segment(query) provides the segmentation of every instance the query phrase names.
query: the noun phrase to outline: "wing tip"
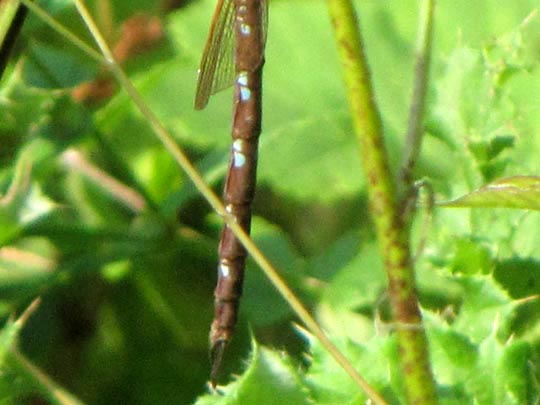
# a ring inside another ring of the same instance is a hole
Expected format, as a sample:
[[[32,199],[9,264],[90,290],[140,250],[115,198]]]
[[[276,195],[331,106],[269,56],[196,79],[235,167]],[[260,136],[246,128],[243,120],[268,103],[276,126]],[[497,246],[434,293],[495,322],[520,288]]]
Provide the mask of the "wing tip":
[[[207,106],[208,102],[208,98],[206,98],[196,97],[194,103],[194,109],[200,111],[198,110],[202,110]]]

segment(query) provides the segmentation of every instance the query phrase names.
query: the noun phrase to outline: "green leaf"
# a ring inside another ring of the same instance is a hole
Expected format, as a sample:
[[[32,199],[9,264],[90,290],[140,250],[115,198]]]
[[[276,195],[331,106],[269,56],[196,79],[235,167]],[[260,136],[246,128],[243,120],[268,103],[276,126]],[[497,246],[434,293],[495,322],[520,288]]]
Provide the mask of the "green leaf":
[[[516,103],[516,98],[508,96],[515,81],[507,81],[502,86],[498,74],[498,67],[507,65],[512,57],[512,50],[503,49],[500,45],[501,54],[496,61],[491,61],[483,50],[466,47],[455,49],[447,59],[442,73],[435,77],[435,100],[428,108],[428,132],[446,145],[446,151],[440,144],[438,149],[429,148],[430,144],[426,142],[428,147],[426,153],[433,149],[429,164],[437,169],[436,175],[443,178],[442,183],[459,194],[504,175],[513,162],[510,154],[519,146],[520,136],[515,123],[518,119],[516,111],[520,108]],[[525,78],[527,69],[523,68],[515,74],[516,78]],[[444,155],[448,159],[439,159]]]
[[[29,50],[25,59],[23,67],[23,76],[25,81],[31,86],[42,88],[53,89],[72,87],[85,81],[90,80],[95,77],[98,68],[94,62],[82,57],[80,52],[76,54],[71,54],[64,48],[57,48],[41,42],[34,41],[29,44]]]
[[[13,21],[18,8],[20,4],[18,0],[8,0],[10,1],[5,1],[0,4],[0,46],[3,50],[5,43],[6,35]],[[2,51],[3,58],[8,56]],[[6,61],[1,62],[5,63]]]
[[[64,10],[69,8],[73,8],[73,3],[69,0],[45,0],[40,3],[43,8],[53,15],[54,15]]]
[[[15,156],[18,149],[32,149],[28,153],[34,166],[38,166],[37,171],[44,167],[49,168],[54,167],[56,163],[56,153],[64,148],[77,142],[92,129],[92,121],[90,112],[82,106],[76,103],[68,96],[61,92],[54,92],[30,87],[22,81],[19,70],[15,70],[14,74],[9,77],[5,87],[1,88],[0,107],[0,136],[4,147],[0,152],[0,158],[8,161]]]
[[[32,148],[29,148],[21,157],[18,161],[15,176],[9,189],[5,195],[0,200],[0,245],[3,245],[20,235],[25,227],[47,215],[55,208],[55,204],[41,192],[40,186],[31,182],[31,161],[29,157]]]
[[[466,382],[467,388],[477,404],[520,404],[529,403],[529,393],[534,383],[530,378],[529,361],[529,348],[527,343],[521,342],[509,342],[505,345],[501,344],[492,336],[480,344],[479,358],[472,374]]]
[[[254,341],[253,350],[248,368],[238,380],[224,387],[220,387],[221,395],[207,395],[199,398],[195,405],[215,405],[252,404],[265,405],[282,404],[309,405],[313,404],[308,394],[308,390],[302,383],[297,368],[285,354],[270,350],[264,347],[259,347]]]
[[[352,342],[347,338],[334,339],[334,342],[340,350],[375,390],[392,403],[399,403],[398,399],[400,388],[400,380],[398,366],[398,353],[395,339],[387,335],[382,334],[365,340],[362,344]],[[366,395],[338,365],[336,361],[318,341],[308,331],[300,330],[310,345],[310,358],[311,363],[305,377],[315,403],[319,405],[330,405],[339,404],[358,405],[366,403],[367,399]]]
[[[500,343],[497,331],[497,321],[495,318],[491,333],[477,343],[472,340],[466,335],[458,331],[459,323],[447,325],[443,325],[437,316],[426,312],[433,368],[440,388],[440,393],[443,403],[457,403],[448,401],[452,398],[460,398],[461,403],[469,403],[473,401],[480,404],[514,404],[529,403],[533,382],[529,363],[531,359],[530,345],[526,342],[512,339],[507,340],[504,344]],[[459,314],[458,319],[463,315]]]
[[[464,384],[472,373],[478,359],[479,354],[477,345],[472,342],[467,335],[458,332],[450,326],[444,325],[438,317],[427,313],[426,322],[430,327],[428,331],[430,346],[430,354],[433,360],[434,372],[438,382],[441,386],[458,387]]]
[[[326,203],[352,195],[364,186],[364,179],[358,154],[352,135],[352,127],[346,115],[335,113],[328,117],[314,115],[308,119],[295,122],[283,123],[273,131],[267,131],[261,141],[261,146],[259,178],[262,183],[268,183],[276,190],[295,199],[306,200],[319,200]],[[309,139],[309,143],[299,142]]]
[[[480,241],[474,241],[467,238],[456,238],[455,243],[452,261],[450,265],[453,272],[460,274],[466,274],[470,275],[477,274],[487,274],[492,270],[494,266],[490,251],[487,247],[482,245]]]
[[[511,300],[508,295],[494,280],[489,274],[488,276],[467,276],[459,278],[458,280],[462,288],[463,302],[453,326],[456,330],[467,335],[473,342],[479,342],[493,334],[504,337],[508,336],[508,324],[510,321],[510,316],[514,313],[516,306],[516,302]]]
[[[271,40],[268,45],[268,62],[265,66],[265,96],[264,127],[261,135],[258,180],[280,193],[297,200],[330,202],[353,196],[364,184],[356,142],[342,92],[338,91],[342,85],[337,62],[324,69],[312,69],[307,76],[302,64],[292,64],[285,69],[281,64],[270,62],[279,59],[283,49],[287,49],[290,58],[301,60],[320,60],[324,56],[325,60],[336,51],[328,26],[324,3],[298,2],[293,10],[286,2],[277,2],[272,9]],[[199,150],[220,149],[226,161],[230,139],[230,93],[226,92],[213,97],[207,110],[193,111],[193,98],[199,54],[207,31],[206,25],[215,3],[207,0],[202,7],[191,7],[171,18],[169,28],[174,34],[178,49],[183,50],[184,60],[166,62],[135,77],[136,85],[149,103],[183,143]],[[148,129],[131,107],[126,107],[125,96],[120,95],[100,113],[98,126],[105,132],[119,137],[121,133],[136,132],[140,143],[147,138]],[[300,46],[302,41],[317,42],[318,48]],[[309,33],[302,29],[303,24],[311,27]],[[291,83],[295,83],[294,91],[282,91],[291,87]],[[322,108],[326,113],[320,114]]]
[[[46,238],[29,237],[16,241],[18,242],[9,246],[4,246],[0,252],[0,289],[1,303],[6,305],[6,312],[12,309],[9,300],[16,302],[23,298],[35,296],[48,282],[55,278],[58,264],[57,257],[58,252]],[[0,317],[4,312],[0,311]]]
[[[535,382],[531,379],[532,375],[530,368],[531,349],[529,343],[522,341],[510,341],[503,347],[503,352],[498,365],[495,386],[498,392],[497,403],[516,404],[530,403],[532,399],[530,395],[534,387]]]
[[[353,259],[339,267],[334,262],[332,270],[336,270],[336,274],[329,280],[321,298],[323,302],[338,310],[343,309],[354,309],[375,302],[385,287],[386,278],[379,253],[378,247],[374,242],[368,243],[364,242],[360,250]],[[355,289],[350,287],[355,285]],[[360,243],[355,240],[354,243]]]
[[[183,173],[179,172],[176,164],[169,154],[162,147],[149,147],[142,154],[135,159],[134,171],[136,176],[146,185],[145,190],[149,195],[153,201],[160,202],[164,200],[171,194],[171,190],[179,190],[183,184]]]
[[[4,402],[15,398],[19,395],[26,392],[31,391],[33,387],[18,374],[9,364],[9,360],[11,356],[11,351],[15,348],[20,333],[28,318],[35,310],[40,300],[35,300],[16,321],[9,320],[0,331],[0,402],[9,404],[11,402]]]
[[[437,203],[438,205],[448,207],[461,207],[476,208],[480,207],[501,208],[527,209],[532,210],[540,210],[540,177],[528,176],[515,176],[497,180],[478,189],[470,193],[448,202]]]
[[[496,279],[514,299],[519,299],[534,296],[540,292],[540,261],[528,257],[526,258],[513,257],[505,260],[501,260],[497,262],[496,267],[493,274]]]
[[[291,315],[292,311],[288,305],[271,284],[262,272],[252,261],[248,260],[245,279],[245,285],[243,297],[242,310],[254,325],[267,326],[282,320]],[[301,280],[304,262],[299,256],[282,230],[258,217],[254,217],[252,225],[252,236],[254,240],[275,266],[283,272],[281,275],[293,289],[297,290]]]
[[[203,216],[210,210],[161,150],[148,127],[122,91],[96,113],[96,132],[83,106],[75,106],[58,92],[28,87],[20,80],[20,63],[2,85],[0,116],[2,170],[0,180],[5,190],[13,173],[11,159],[30,140],[40,139],[32,151],[33,183],[62,206],[23,225],[15,218],[12,242],[0,255],[0,295],[21,302],[35,287],[45,291],[52,309],[33,324],[23,347],[49,370],[60,364],[58,379],[82,391],[88,403],[113,403],[121,396],[125,402],[146,404],[189,403],[203,391],[208,372],[206,343],[211,314],[218,227],[207,228]],[[267,219],[254,219],[253,234],[295,290],[310,296],[307,304],[349,359],[391,403],[403,403],[402,377],[392,324],[380,322],[381,304],[386,304],[384,277],[376,245],[366,240],[372,233],[364,213],[364,180],[344,96],[324,1],[272,1],[264,89],[264,114],[259,179],[264,187],[254,210]],[[421,297],[430,338],[442,404],[495,403],[533,403],[538,389],[528,384],[525,363],[537,361],[523,342],[538,346],[538,306],[531,307],[516,326],[516,299],[538,294],[535,272],[540,258],[540,215],[513,211],[437,209],[423,258],[416,260]],[[433,178],[436,191],[447,196],[464,195],[499,177],[538,171],[540,121],[538,117],[540,86],[536,45],[540,37],[537,23],[508,41],[500,41],[499,33],[517,24],[531,10],[531,0],[509,2],[503,14],[490,0],[480,3],[440,2],[434,58],[430,126],[419,172]],[[157,65],[135,62],[140,69],[130,71],[138,89],[217,190],[226,170],[230,139],[231,92],[214,95],[207,111],[195,112],[192,108],[197,66],[216,1],[200,0],[163,17],[177,54]],[[416,3],[359,2],[370,65],[393,160],[401,159],[395,138],[404,131],[412,69]],[[282,403],[365,404],[366,398],[320,344],[311,342],[311,366],[305,378],[290,359],[260,350],[249,367],[258,370],[244,383],[243,376],[224,395],[204,398],[211,403]],[[58,150],[74,143],[99,166],[130,185],[135,184],[157,203],[156,212],[133,215],[76,174],[66,172],[57,163]],[[274,323],[290,318],[290,310],[251,262],[241,312],[265,339],[282,342],[288,333]],[[24,32],[46,45],[31,56],[50,70],[28,78],[46,86],[76,82],[68,70],[77,68],[79,53],[63,50],[62,39],[31,17]],[[107,17],[118,21],[138,10],[156,10],[158,1],[136,0],[129,2],[98,1],[90,6],[111,6],[111,15],[98,8],[92,9],[106,27]],[[69,0],[41,2],[79,34],[88,35]],[[242,342],[242,321],[228,357],[234,363],[234,345]],[[0,378],[0,394],[17,390]],[[526,45],[532,58],[526,67],[520,51]],[[47,63],[52,55],[61,55],[67,64]],[[74,324],[84,333],[64,335]],[[298,343],[282,343],[299,355]],[[194,229],[177,228],[177,217]],[[0,301],[4,314],[14,304]],[[17,260],[16,252],[36,261]],[[332,244],[339,235],[355,234]],[[24,36],[17,46],[25,52]],[[453,51],[457,42],[469,45]]]
[[[0,106],[0,133],[3,143],[6,147],[7,151],[11,152],[10,158],[13,158],[13,146],[8,149],[7,145],[15,145],[24,140],[29,136],[35,136],[38,132],[36,128],[36,124],[41,124],[40,119],[43,120],[51,105],[51,101],[52,95],[48,92],[38,89],[28,87],[21,79],[17,70],[10,76],[5,78],[1,91]],[[7,154],[5,150],[2,155]]]

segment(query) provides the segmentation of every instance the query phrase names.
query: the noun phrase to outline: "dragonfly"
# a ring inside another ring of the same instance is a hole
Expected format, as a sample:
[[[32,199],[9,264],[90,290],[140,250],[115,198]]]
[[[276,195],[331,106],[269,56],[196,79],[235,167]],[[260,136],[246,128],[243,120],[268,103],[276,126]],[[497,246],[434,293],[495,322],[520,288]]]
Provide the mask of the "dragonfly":
[[[232,141],[231,152],[223,194],[224,205],[226,210],[245,231],[249,234],[251,221],[251,207],[255,192],[258,151],[258,142],[261,131],[262,109],[262,76],[268,17],[268,0],[218,0],[213,17],[200,65],[195,100],[195,109],[202,109],[206,106],[211,95],[234,84],[234,105],[232,119]],[[228,226],[224,225],[219,246],[218,280],[214,293],[215,312],[210,332],[211,386],[216,386],[225,349],[232,337],[237,323],[240,299],[242,292],[247,251]]]

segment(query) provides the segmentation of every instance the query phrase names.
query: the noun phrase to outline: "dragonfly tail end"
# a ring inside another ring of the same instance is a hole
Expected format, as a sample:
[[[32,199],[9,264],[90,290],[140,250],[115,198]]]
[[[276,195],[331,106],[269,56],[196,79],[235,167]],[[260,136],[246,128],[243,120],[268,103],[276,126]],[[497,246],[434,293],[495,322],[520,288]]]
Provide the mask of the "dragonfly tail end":
[[[212,346],[210,352],[211,371],[210,374],[210,383],[212,388],[216,388],[217,382],[220,374],[221,366],[224,355],[225,349],[227,344],[227,340],[221,339],[214,342]]]

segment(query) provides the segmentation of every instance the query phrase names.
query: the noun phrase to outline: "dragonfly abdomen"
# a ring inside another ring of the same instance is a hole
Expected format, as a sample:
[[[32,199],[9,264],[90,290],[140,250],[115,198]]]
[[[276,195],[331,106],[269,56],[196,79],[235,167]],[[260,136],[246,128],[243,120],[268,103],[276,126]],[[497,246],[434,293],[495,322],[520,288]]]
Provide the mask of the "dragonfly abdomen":
[[[251,204],[255,195],[258,139],[261,132],[262,71],[264,63],[264,51],[266,36],[267,12],[268,0],[218,0],[208,41],[203,54],[195,103],[196,109],[204,108],[210,95],[226,86],[229,82],[229,75],[234,71],[234,102],[231,156],[223,196],[225,209],[246,232],[250,233],[251,213]],[[215,386],[225,347],[233,335],[238,316],[239,302],[241,296],[247,252],[226,224],[223,230],[219,247],[218,282],[214,293],[215,299],[215,312],[210,335],[212,368],[211,381]],[[228,48],[223,45],[231,45],[233,52]],[[233,62],[235,69],[230,69]]]

